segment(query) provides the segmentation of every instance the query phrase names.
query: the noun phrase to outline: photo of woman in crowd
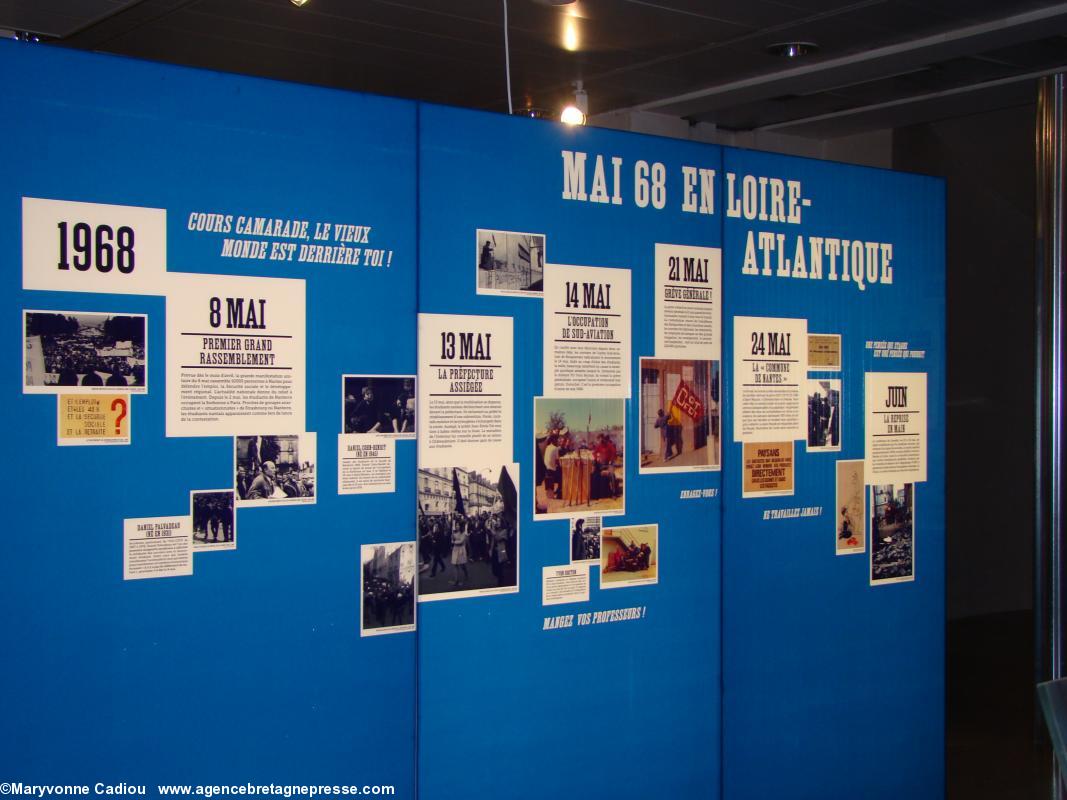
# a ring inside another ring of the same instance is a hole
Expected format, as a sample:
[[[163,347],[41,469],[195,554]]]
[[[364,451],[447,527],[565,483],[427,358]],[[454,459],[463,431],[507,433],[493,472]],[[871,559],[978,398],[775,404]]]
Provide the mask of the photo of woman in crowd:
[[[514,592],[518,590],[518,553],[517,492],[511,475],[517,475],[518,465],[509,464],[494,468],[479,467],[419,468],[417,481],[418,497],[418,592],[420,601],[487,594]]]

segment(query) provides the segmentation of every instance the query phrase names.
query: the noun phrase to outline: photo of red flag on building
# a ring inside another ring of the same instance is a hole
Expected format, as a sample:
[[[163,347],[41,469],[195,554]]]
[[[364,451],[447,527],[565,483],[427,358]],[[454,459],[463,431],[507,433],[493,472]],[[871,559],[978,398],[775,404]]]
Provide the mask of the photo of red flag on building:
[[[706,360],[641,358],[640,420],[641,457],[639,469],[641,473],[703,471],[720,469],[720,362]]]

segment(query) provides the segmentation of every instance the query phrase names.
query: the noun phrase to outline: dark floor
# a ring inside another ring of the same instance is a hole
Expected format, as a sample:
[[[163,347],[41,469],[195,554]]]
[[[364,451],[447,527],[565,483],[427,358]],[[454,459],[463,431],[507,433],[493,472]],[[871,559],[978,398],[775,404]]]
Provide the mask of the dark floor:
[[[946,795],[949,800],[966,800],[1050,798],[1051,753],[1043,739],[1035,745],[1034,718],[1043,726],[1034,692],[1032,612],[1023,611],[949,621],[946,631]]]

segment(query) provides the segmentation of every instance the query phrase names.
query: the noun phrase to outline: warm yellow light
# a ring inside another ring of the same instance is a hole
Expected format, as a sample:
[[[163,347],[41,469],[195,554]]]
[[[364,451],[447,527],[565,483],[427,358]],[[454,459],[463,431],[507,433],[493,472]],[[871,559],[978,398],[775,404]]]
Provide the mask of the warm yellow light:
[[[292,4],[298,7],[301,7],[307,4],[310,0],[291,0]]]
[[[564,48],[569,51],[575,51],[579,49],[580,45],[580,39],[577,21],[573,18],[568,17],[564,19],[563,30],[562,44]]]
[[[570,125],[584,125],[586,121],[586,115],[577,106],[572,104],[565,107],[562,112],[560,118],[562,123]]]

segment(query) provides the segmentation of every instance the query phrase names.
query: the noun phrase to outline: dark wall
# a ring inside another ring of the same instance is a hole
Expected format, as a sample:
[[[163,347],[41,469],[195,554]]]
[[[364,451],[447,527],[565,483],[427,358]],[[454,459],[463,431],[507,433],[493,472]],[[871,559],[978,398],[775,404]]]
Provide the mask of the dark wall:
[[[947,182],[947,499],[946,607],[948,619],[1032,608],[1034,371],[1034,106],[1021,107],[898,129],[894,136],[893,168],[943,176]]]

